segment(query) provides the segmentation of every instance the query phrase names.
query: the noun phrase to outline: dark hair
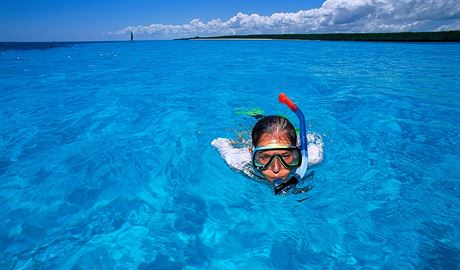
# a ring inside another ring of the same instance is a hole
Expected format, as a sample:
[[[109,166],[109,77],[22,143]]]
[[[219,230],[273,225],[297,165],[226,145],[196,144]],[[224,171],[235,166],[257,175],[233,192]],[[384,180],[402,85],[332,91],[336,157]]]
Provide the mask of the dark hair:
[[[273,115],[269,115],[271,116],[266,116],[258,120],[254,127],[253,127],[251,136],[252,138],[252,142],[253,146],[257,146],[261,139],[262,135],[267,133],[287,136],[291,144],[292,145],[296,145],[297,141],[297,137],[295,129],[293,125],[287,118],[281,116]]]

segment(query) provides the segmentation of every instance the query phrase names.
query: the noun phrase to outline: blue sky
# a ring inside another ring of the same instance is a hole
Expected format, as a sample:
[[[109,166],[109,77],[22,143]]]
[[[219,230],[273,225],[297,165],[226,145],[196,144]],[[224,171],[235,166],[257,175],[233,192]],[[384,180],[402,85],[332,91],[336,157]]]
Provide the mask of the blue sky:
[[[0,41],[75,41],[98,40],[125,40],[133,30],[137,39],[168,39],[181,37],[239,34],[352,32],[382,32],[460,30],[460,0],[438,0],[434,1],[418,0],[329,0],[325,1],[315,0],[310,1],[302,0],[184,0],[155,1],[139,0],[126,1],[88,0],[68,1],[64,0],[0,0]]]

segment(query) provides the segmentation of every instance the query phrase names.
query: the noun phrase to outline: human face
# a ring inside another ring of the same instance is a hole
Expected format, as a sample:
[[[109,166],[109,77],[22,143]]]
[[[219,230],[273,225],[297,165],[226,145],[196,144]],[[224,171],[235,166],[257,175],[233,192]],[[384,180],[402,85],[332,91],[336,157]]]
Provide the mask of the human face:
[[[285,180],[294,168],[286,168],[278,157],[275,157],[272,161],[267,169],[262,170],[258,171],[270,182],[272,182],[276,179],[281,179]],[[287,136],[283,135],[282,136],[269,134],[263,134],[258,145],[255,147],[264,147],[274,145],[292,146]],[[274,150],[267,150],[263,152],[271,156],[276,155],[283,156],[287,154],[287,150],[279,149]],[[251,155],[253,150],[251,148]]]

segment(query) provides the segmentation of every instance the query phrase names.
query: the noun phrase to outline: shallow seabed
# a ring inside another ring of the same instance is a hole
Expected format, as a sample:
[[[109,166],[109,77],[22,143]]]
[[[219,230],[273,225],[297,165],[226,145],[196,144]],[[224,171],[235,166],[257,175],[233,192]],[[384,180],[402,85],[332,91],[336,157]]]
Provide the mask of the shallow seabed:
[[[0,269],[459,269],[460,247],[460,44],[282,41],[153,41],[135,42],[65,44],[47,49],[0,50],[0,228]],[[305,112],[309,131],[323,136],[325,161],[313,168],[312,191],[301,195],[273,196],[270,186],[249,179],[229,169],[209,143],[216,137],[237,138],[238,133],[250,130],[256,119],[239,114],[242,110],[261,109],[267,114],[285,114],[297,125],[296,117],[276,100],[280,91],[286,92]]]

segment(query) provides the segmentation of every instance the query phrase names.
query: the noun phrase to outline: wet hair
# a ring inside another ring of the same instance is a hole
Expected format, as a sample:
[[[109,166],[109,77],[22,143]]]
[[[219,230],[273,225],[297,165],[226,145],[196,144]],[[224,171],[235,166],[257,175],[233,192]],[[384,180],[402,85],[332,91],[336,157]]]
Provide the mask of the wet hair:
[[[253,147],[259,144],[263,134],[273,134],[279,136],[287,136],[289,140],[291,145],[296,145],[297,141],[297,137],[295,129],[293,125],[287,118],[281,116],[273,115],[269,115],[271,116],[266,116],[258,120],[252,130],[252,135],[251,133]]]

